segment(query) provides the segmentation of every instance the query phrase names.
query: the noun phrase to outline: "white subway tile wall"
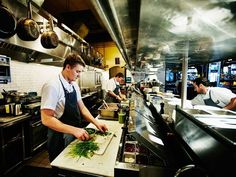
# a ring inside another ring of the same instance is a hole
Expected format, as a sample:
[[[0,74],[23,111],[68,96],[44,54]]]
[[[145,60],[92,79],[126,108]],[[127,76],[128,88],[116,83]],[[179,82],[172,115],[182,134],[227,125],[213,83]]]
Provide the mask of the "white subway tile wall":
[[[34,63],[28,63],[11,60],[11,82],[7,84],[0,84],[0,94],[4,88],[6,91],[11,90],[16,90],[22,92],[37,92],[39,96],[40,94],[41,96],[41,89],[44,83],[60,73],[62,69],[62,67],[53,66],[45,65]],[[1,98],[1,93],[0,96]]]

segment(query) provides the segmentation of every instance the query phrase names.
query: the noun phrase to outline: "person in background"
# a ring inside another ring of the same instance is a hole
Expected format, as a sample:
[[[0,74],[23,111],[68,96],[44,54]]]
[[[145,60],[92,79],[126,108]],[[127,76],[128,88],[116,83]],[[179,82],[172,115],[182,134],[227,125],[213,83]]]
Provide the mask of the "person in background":
[[[64,62],[62,71],[55,79],[51,80],[43,85],[42,89],[41,98],[41,118],[43,125],[48,126],[48,142],[47,142],[49,157],[50,162],[72,141],[77,138],[83,141],[90,139],[88,132],[80,126],[82,119],[84,119],[89,122],[93,123],[100,131],[104,132],[108,130],[107,126],[94,118],[84,104],[81,98],[81,93],[78,84],[74,81],[79,77],[85,66],[83,59],[79,55],[73,54],[69,54],[66,58]]]
[[[177,95],[181,96],[181,93],[182,81],[181,77],[178,77],[175,83],[176,90],[175,94],[177,94]]]
[[[216,87],[208,87],[207,84],[207,80],[205,80],[201,78],[197,78],[193,81],[193,85],[196,92],[197,90],[198,95],[194,98],[191,101],[193,106],[194,105],[206,105],[213,106],[221,108],[229,109],[233,109],[231,104],[233,104],[233,100],[232,102],[231,99],[236,97],[236,94],[235,94],[230,90],[226,88]]]
[[[124,100],[122,93],[121,95],[120,87],[120,83],[124,80],[124,76],[123,73],[117,73],[114,77],[108,80],[106,84],[106,96],[105,98],[106,102],[111,103],[119,103],[123,98]]]

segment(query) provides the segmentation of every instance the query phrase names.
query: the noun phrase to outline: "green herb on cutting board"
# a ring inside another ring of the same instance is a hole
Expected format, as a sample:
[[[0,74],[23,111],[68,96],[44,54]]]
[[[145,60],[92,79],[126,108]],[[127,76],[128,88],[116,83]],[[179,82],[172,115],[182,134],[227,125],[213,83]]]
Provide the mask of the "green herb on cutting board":
[[[91,156],[95,153],[93,152],[99,149],[98,144],[91,140],[88,141],[81,141],[77,143],[72,146],[69,152],[69,155],[73,157],[84,157],[88,158],[93,157]]]
[[[102,136],[107,136],[113,134],[110,132],[106,132],[96,131],[96,133],[94,134]]]

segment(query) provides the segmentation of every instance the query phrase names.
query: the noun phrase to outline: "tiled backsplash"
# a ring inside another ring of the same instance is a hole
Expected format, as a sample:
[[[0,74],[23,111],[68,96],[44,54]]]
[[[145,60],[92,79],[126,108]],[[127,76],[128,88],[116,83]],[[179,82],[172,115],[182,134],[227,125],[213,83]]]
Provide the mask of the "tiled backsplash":
[[[62,67],[51,66],[33,63],[26,63],[13,60],[11,62],[11,82],[7,84],[0,84],[0,94],[4,88],[6,91],[10,90],[15,90],[23,92],[29,92],[36,91],[40,96],[41,94],[41,89],[43,85],[45,82],[61,72],[62,68]],[[1,93],[0,95],[1,98]]]

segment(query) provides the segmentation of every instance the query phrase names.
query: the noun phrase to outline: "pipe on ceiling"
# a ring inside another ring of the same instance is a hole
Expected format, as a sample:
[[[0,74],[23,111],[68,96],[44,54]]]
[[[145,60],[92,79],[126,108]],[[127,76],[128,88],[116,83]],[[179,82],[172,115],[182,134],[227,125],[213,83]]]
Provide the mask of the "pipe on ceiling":
[[[112,2],[107,3],[107,1],[97,0],[90,0],[91,3],[94,7],[102,21],[106,27],[113,40],[114,40],[117,45],[119,50],[125,61],[129,69],[130,67],[131,69],[131,64],[128,57],[124,43],[124,40],[119,23],[118,18],[115,11],[115,8]]]

